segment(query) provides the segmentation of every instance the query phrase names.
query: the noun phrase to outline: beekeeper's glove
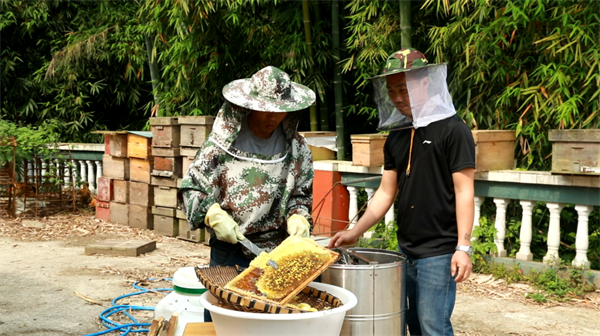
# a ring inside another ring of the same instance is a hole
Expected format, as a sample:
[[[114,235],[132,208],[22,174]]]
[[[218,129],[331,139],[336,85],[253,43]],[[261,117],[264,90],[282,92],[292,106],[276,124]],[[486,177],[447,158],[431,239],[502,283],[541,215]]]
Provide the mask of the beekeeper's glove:
[[[223,210],[221,208],[219,204],[215,203],[208,210],[205,217],[205,223],[214,230],[218,240],[224,241],[233,244],[237,244],[238,240],[242,240],[246,239],[244,235],[241,232],[238,224]]]
[[[287,231],[290,236],[297,235],[303,237],[310,237],[310,225],[306,218],[300,215],[294,214],[288,218],[287,223]]]

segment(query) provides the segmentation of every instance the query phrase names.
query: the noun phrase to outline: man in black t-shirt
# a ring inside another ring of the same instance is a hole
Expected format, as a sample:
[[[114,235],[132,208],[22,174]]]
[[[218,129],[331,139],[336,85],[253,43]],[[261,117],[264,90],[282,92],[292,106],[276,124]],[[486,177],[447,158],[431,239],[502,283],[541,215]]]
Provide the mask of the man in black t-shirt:
[[[405,48],[391,55],[388,59],[382,75],[373,78],[380,119],[379,130],[390,130],[384,149],[385,161],[381,184],[364,214],[352,229],[338,233],[331,240],[330,247],[353,244],[363,233],[382,219],[398,196],[397,231],[399,250],[407,255],[406,286],[408,305],[406,320],[411,335],[453,335],[450,319],[455,302],[456,284],[468,278],[472,267],[470,242],[474,216],[474,181],[475,153],[473,137],[467,125],[457,116],[447,89],[445,64],[429,64],[422,53],[412,48]]]

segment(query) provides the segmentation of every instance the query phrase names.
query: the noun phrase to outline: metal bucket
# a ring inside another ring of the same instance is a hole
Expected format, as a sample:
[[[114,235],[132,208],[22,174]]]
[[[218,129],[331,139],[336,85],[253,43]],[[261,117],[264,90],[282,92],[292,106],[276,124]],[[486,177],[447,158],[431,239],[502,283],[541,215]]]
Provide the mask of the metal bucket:
[[[367,248],[355,248],[345,249],[335,249],[341,254],[340,261],[332,265],[322,274],[321,282],[345,288],[355,294],[358,300],[358,304],[346,314],[340,335],[348,336],[379,335],[406,335],[406,323],[405,319],[406,305],[405,284],[406,256],[402,253],[387,250]]]

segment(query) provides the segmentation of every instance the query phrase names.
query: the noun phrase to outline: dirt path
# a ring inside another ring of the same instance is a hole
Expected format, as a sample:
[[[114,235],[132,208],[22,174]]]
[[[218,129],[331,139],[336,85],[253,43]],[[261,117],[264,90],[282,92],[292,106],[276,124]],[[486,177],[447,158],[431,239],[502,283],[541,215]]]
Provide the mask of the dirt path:
[[[124,226],[97,221],[89,216],[56,216],[42,221],[44,228],[24,227],[20,221],[0,220],[0,327],[0,335],[67,336],[83,335],[104,330],[97,316],[111,305],[111,301],[121,295],[136,292],[132,285],[135,281],[153,278],[160,279],[170,277],[180,267],[206,264],[209,250],[206,246],[157,235],[147,230],[137,230]],[[600,335],[600,293],[593,293],[587,300],[562,303],[536,304],[523,298],[529,289],[524,285],[507,286],[500,281],[484,275],[475,275],[459,287],[456,309],[452,318],[457,335]],[[83,255],[85,245],[93,240],[118,239],[151,239],[157,241],[157,250],[139,257],[118,257],[102,255]],[[165,294],[151,293],[124,299],[121,303],[133,302],[138,305],[154,306]],[[153,312],[142,312],[136,315],[143,321],[150,321]],[[170,287],[168,282],[151,282],[151,288]]]

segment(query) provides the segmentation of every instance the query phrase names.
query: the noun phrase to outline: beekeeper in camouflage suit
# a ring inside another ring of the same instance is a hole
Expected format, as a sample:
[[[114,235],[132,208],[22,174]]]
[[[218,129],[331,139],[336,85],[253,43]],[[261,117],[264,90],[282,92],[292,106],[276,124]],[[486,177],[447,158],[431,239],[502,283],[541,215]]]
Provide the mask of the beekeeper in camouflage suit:
[[[297,133],[300,111],[315,103],[315,93],[305,86],[291,81],[289,75],[276,67],[268,66],[255,73],[251,78],[235,80],[224,87],[222,92],[226,100],[216,118],[211,134],[197,153],[194,161],[185,175],[178,193],[178,199],[186,215],[191,230],[207,227],[211,237],[210,241],[211,251],[210,265],[234,265],[247,266],[253,257],[238,241],[248,239],[269,252],[290,235],[309,236],[312,230],[311,218],[313,171],[311,153],[304,138]]]

